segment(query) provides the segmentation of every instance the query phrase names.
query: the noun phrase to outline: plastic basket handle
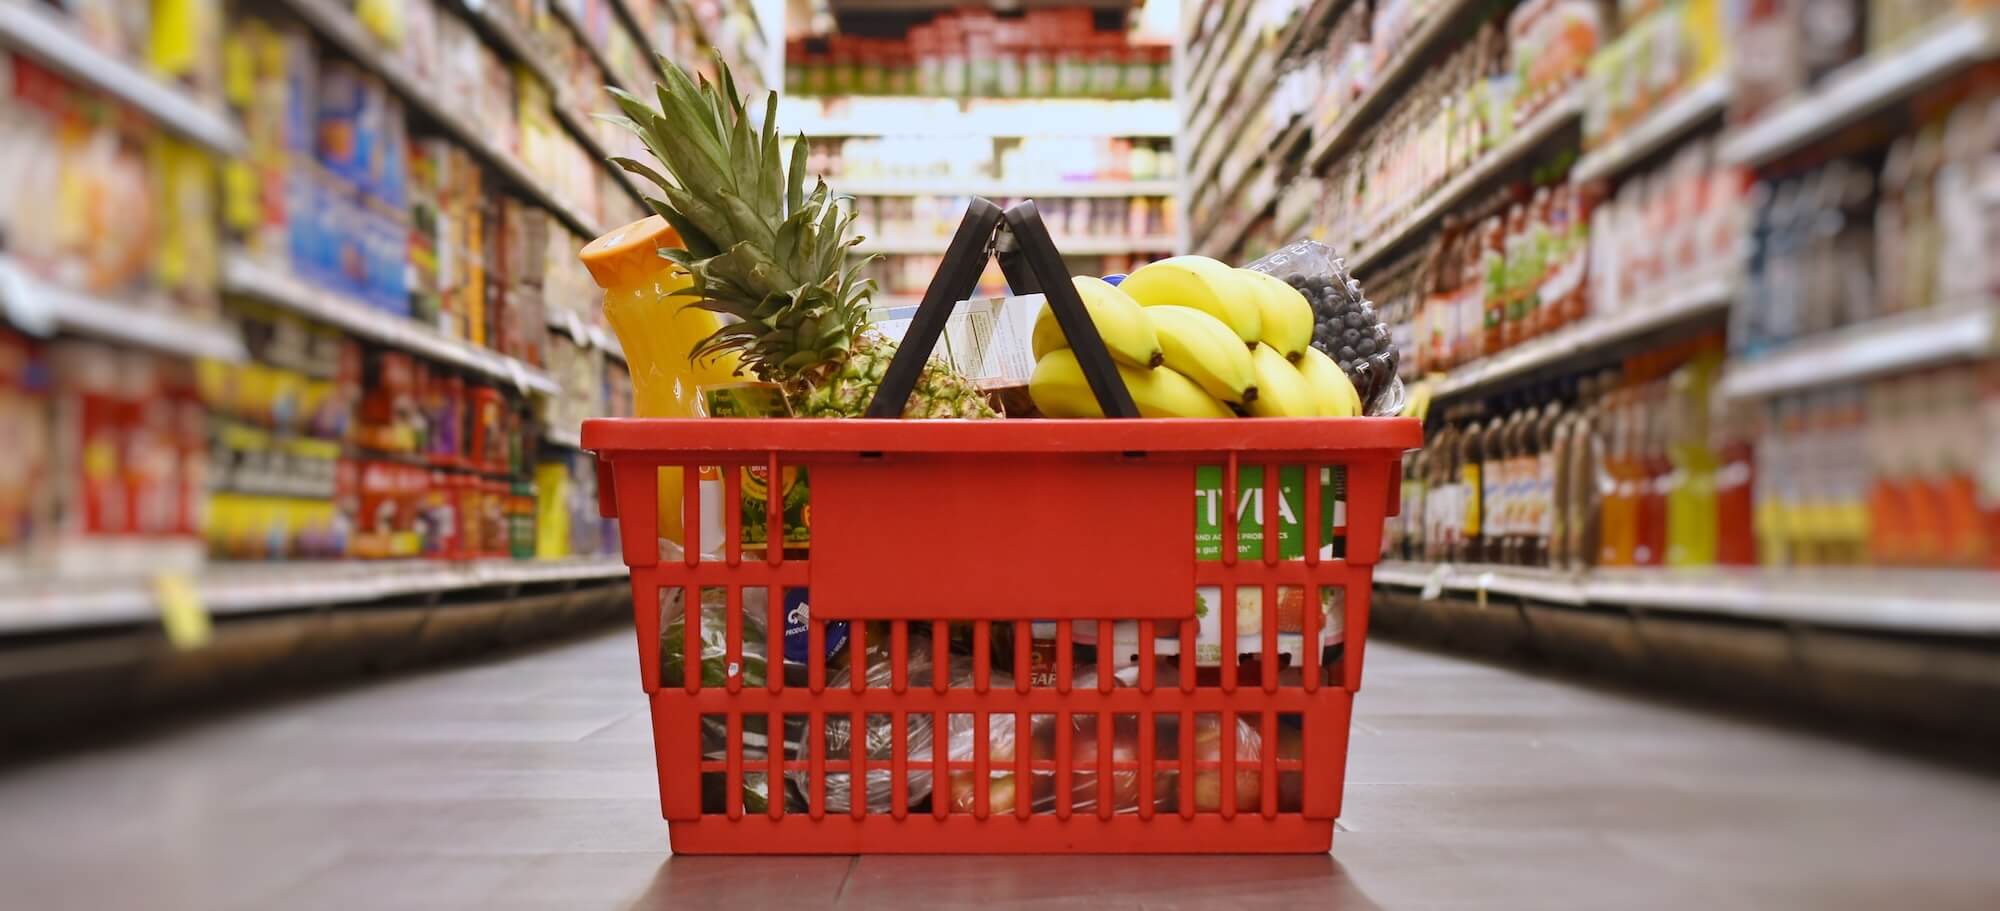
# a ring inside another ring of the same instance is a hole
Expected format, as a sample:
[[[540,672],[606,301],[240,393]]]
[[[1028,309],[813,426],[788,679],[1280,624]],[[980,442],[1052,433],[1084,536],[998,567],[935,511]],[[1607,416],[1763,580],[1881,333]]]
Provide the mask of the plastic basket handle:
[[[1106,417],[1137,418],[1139,413],[1088,314],[1032,200],[1009,207],[1004,213],[988,199],[974,196],[865,415],[870,418],[897,418],[903,414],[917,381],[957,303],[970,297],[989,259],[997,253],[1012,292],[1044,293]]]

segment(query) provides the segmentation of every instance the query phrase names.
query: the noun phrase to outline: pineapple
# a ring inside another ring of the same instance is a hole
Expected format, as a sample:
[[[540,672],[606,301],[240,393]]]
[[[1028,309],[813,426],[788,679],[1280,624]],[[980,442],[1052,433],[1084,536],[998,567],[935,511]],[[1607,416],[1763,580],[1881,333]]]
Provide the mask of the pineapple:
[[[636,133],[666,172],[629,158],[614,159],[621,167],[658,185],[660,196],[647,201],[681,236],[684,247],[661,249],[661,254],[692,274],[692,286],[680,293],[695,305],[736,318],[696,345],[691,357],[704,358],[736,352],[752,375],[782,387],[796,417],[857,417],[865,411],[896,352],[896,344],[868,326],[867,317],[874,281],[857,278],[874,256],[856,257],[848,252],[861,238],[849,236],[854,214],[839,204],[822,179],[805,190],[807,144],[802,136],[792,145],[789,166],[780,161],[775,92],[767,96],[762,130],[754,129],[729,69],[718,57],[718,83],[689,75],[662,57],[665,82],[657,87],[658,109],[627,93],[611,89],[625,117],[612,119]],[[975,384],[934,359],[926,365],[906,407],[904,417],[989,418],[997,415]]]

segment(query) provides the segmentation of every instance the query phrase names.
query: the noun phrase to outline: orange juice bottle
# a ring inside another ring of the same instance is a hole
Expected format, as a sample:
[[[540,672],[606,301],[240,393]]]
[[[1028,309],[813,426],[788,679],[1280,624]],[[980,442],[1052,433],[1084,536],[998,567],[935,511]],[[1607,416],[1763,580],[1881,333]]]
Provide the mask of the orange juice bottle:
[[[1627,567],[1633,565],[1638,535],[1638,446],[1636,393],[1630,388],[1613,391],[1606,399],[1604,430],[1607,444],[1599,471],[1602,496],[1600,504],[1600,547],[1597,565],[1607,567]]]
[[[604,312],[624,351],[633,382],[634,410],[637,417],[664,418],[705,416],[699,393],[702,387],[737,381],[738,358],[732,354],[697,361],[690,357],[697,343],[723,326],[719,315],[692,305],[688,298],[668,296],[691,285],[691,275],[657,253],[663,247],[678,247],[683,242],[662,217],[652,216],[608,233],[585,246],[579,256],[599,286],[605,290]],[[661,537],[680,543],[683,531],[683,480],[680,468],[661,468],[659,477],[658,526]],[[702,534],[704,550],[721,546],[719,530]]]

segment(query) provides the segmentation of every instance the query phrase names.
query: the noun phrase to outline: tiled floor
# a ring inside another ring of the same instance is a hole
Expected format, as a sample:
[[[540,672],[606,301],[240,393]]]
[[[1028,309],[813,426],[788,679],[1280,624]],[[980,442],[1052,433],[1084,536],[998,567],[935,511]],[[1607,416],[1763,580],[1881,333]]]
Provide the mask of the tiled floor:
[[[656,803],[651,746],[627,634],[362,687],[193,725],[140,742],[0,774],[0,906],[28,909],[477,909],[926,907],[1231,908],[2000,908],[2000,783],[1860,748],[1388,645],[1373,647],[1351,753],[1346,811],[1332,856],[1281,858],[883,858],[733,859],[669,857]]]

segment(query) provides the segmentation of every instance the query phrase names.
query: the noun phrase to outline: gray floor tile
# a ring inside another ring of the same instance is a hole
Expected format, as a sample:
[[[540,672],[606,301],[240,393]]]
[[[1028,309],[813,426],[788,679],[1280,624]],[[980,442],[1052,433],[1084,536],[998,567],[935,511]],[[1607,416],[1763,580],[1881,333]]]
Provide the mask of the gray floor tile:
[[[671,858],[656,791],[649,714],[632,674],[631,634],[625,633],[474,666],[419,673],[217,718],[0,774],[0,881],[24,908],[266,909],[885,908],[1114,908],[1549,909],[2000,908],[2000,784],[1870,749],[1391,645],[1371,646],[1368,685],[1358,699],[1344,817],[1330,857]]]

